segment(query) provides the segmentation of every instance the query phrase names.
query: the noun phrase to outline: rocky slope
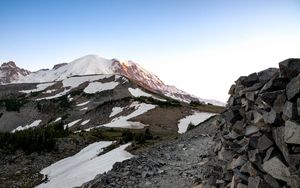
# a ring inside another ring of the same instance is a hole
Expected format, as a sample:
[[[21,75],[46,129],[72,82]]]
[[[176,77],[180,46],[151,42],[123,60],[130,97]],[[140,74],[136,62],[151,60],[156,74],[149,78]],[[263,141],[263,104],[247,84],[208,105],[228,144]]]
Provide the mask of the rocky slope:
[[[21,78],[30,74],[30,71],[20,68],[16,66],[15,62],[11,61],[4,63],[0,66],[0,84],[5,84],[13,82],[19,80]]]

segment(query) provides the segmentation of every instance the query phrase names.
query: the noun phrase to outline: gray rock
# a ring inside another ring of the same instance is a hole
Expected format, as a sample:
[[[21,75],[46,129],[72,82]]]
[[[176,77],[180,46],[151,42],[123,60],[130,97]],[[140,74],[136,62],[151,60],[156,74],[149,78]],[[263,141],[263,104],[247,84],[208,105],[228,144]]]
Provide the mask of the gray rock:
[[[257,93],[253,91],[251,92],[246,92],[245,95],[247,99],[254,102],[257,94]]]
[[[300,116],[300,98],[298,98],[297,101],[297,108],[298,116]]]
[[[294,175],[289,177],[288,178],[288,185],[289,185],[293,188],[299,188],[300,186],[300,180],[299,176]]]
[[[277,98],[277,96],[285,93],[285,90],[277,90],[279,91],[264,92],[266,93],[259,94],[259,99],[260,97],[262,101],[263,101],[270,106],[273,106],[273,104]]]
[[[277,158],[279,157],[273,157],[273,158],[265,162],[262,166],[265,171],[273,177],[280,180],[287,182],[290,175],[289,169],[287,167],[282,161]]]
[[[284,157],[286,161],[289,161],[289,149],[288,151],[287,145],[284,140],[284,137],[285,127],[281,126],[282,127],[276,127],[272,129],[272,134],[275,142],[277,146],[280,150]]]
[[[245,78],[241,80],[242,85],[247,86],[245,87],[249,87],[251,86],[259,81],[257,73],[253,73],[249,75]]]
[[[266,154],[263,160],[263,162],[265,162],[270,159],[271,156],[274,150],[273,146],[272,148],[271,146],[266,152]]]
[[[280,118],[279,114],[277,114],[275,110],[271,109],[271,111],[269,112],[264,112],[263,115],[264,122],[267,124],[277,124],[279,122],[279,118]]]
[[[259,130],[259,128],[253,125],[248,125],[250,126],[246,126],[246,128],[245,135],[248,136],[252,135],[253,134],[258,132]]]
[[[228,92],[229,95],[234,95],[235,94],[235,90],[236,86],[234,83],[230,88],[230,90]]]
[[[294,122],[290,121],[286,121],[285,123],[284,140],[286,143],[293,144],[300,144],[300,125]]]
[[[289,101],[287,101],[284,106],[283,111],[283,115],[284,115],[289,119],[296,119],[298,116],[297,108],[296,104],[293,103]]]
[[[267,82],[264,86],[260,91],[260,93],[266,92],[279,90],[283,90],[285,89],[288,82],[288,79],[284,78],[275,78],[277,77],[274,78]]]
[[[280,69],[274,68],[270,68],[266,69],[262,71],[258,72],[258,76],[259,80],[261,83],[265,83],[278,74],[279,70]]]
[[[293,100],[293,99],[298,97],[299,96],[300,86],[300,75],[298,75],[298,76],[292,79],[287,85],[286,89],[286,93],[288,100]]]
[[[248,180],[248,188],[265,188],[263,182],[263,180],[258,176],[254,176],[256,177],[249,177]]]
[[[248,161],[248,162],[243,165],[240,170],[242,173],[246,173],[253,177],[254,175],[255,177],[258,173],[256,169],[254,167],[251,162]]]
[[[273,104],[273,108],[276,112],[277,113],[281,113],[283,111],[283,107],[286,101],[286,95],[284,94],[280,94],[282,95],[278,95],[275,100]]]
[[[296,77],[300,72],[300,59],[291,58],[286,60],[285,60],[279,63],[280,74],[282,77],[291,78]]]
[[[270,175],[268,174],[266,175],[264,175],[264,179],[266,182],[267,183],[273,188],[281,188],[281,187],[277,180]]]
[[[253,162],[254,164],[257,160],[257,158],[259,154],[259,150],[257,149],[252,150],[248,151],[248,155],[249,161]]]
[[[258,150],[263,151],[264,151],[273,145],[273,142],[265,135],[261,136],[258,140],[258,142],[257,146]]]
[[[238,183],[237,186],[237,188],[247,188],[248,186],[244,184],[240,183]]]

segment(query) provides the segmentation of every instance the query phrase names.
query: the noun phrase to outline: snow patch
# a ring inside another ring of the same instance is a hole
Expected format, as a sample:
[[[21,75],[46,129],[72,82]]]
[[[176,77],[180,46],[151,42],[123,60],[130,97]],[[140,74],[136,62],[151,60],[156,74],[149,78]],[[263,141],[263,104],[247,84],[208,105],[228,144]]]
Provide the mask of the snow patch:
[[[123,110],[123,108],[121,107],[114,107],[113,106],[112,111],[109,117],[112,117],[122,112]]]
[[[84,111],[88,110],[88,107],[86,107],[79,110],[80,111]]]
[[[97,155],[104,150],[102,149],[112,144],[112,141],[104,141],[91,144],[73,156],[63,159],[42,170],[40,173],[48,176],[49,181],[45,183],[38,185],[37,188],[55,188],[60,187],[69,188],[79,186],[95,178],[96,175],[106,172],[112,169],[113,165],[117,162],[121,162],[128,159],[134,156],[124,150],[131,144],[120,145],[121,146],[105,154],[99,156]]]
[[[84,106],[90,102],[91,101],[87,101],[76,105],[77,107]]]
[[[63,118],[59,117],[53,122],[55,123],[61,120]]]
[[[83,119],[79,119],[77,120],[76,120],[72,122],[71,122],[64,126],[65,130],[67,128],[65,127],[69,127],[69,128],[73,126],[77,123]]]
[[[120,84],[117,82],[110,82],[106,83],[96,82],[91,82],[93,83],[89,83],[89,84],[84,90],[84,92],[90,94],[98,92],[101,92],[107,90],[111,90],[113,89],[118,85]]]
[[[194,114],[192,115],[187,116],[179,121],[178,128],[178,133],[182,133],[181,134],[186,132],[189,124],[192,123],[193,125],[197,125],[202,122],[211,117],[212,116],[217,115],[213,113],[199,112],[194,112]]]
[[[36,85],[36,89],[28,90],[22,90],[19,92],[28,93],[35,92],[39,92],[44,90],[50,86],[54,85],[55,83],[56,82],[52,82],[50,83],[44,83]]]
[[[130,88],[128,88],[128,90],[131,94],[132,95],[135,97],[140,97],[142,96],[147,97],[151,97],[158,100],[165,101],[166,101],[165,99],[161,99],[154,96],[150,94],[145,92],[139,88],[134,88],[136,89]]]
[[[90,123],[90,119],[84,121],[80,124],[83,125],[84,125],[88,123],[89,121]]]
[[[34,122],[28,125],[23,126],[19,126],[10,132],[12,132],[13,133],[17,131],[21,131],[27,129],[38,126],[41,122],[43,120],[35,120]]]
[[[150,110],[155,108],[156,106],[151,104],[147,104],[143,103],[134,102],[129,106],[135,108],[135,111],[130,114],[126,116],[120,116],[114,119],[109,123],[102,125],[96,127],[100,127],[102,126],[107,127],[113,127],[126,128],[137,129],[141,129],[147,126],[139,122],[135,122],[127,121],[132,118],[140,115],[145,113]]]

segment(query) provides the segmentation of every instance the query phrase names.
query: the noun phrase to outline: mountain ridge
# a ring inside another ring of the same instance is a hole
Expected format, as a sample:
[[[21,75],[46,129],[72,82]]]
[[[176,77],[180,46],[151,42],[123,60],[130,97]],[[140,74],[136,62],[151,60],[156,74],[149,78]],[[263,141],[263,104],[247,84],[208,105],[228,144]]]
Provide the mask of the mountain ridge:
[[[12,79],[8,79],[7,83],[36,83],[57,81],[62,80],[71,76],[80,75],[107,74],[118,74],[126,77],[130,79],[139,85],[155,93],[162,94],[177,100],[183,101],[188,103],[192,101],[197,101],[205,103],[209,103],[221,106],[224,106],[224,104],[218,101],[214,100],[208,100],[196,97],[173,86],[167,85],[154,74],[145,69],[137,63],[130,60],[128,61],[123,61],[116,59],[106,59],[97,55],[91,54],[74,60],[69,63],[62,63],[54,65],[52,69],[42,69],[38,71],[34,72],[30,72],[23,76],[17,77]]]

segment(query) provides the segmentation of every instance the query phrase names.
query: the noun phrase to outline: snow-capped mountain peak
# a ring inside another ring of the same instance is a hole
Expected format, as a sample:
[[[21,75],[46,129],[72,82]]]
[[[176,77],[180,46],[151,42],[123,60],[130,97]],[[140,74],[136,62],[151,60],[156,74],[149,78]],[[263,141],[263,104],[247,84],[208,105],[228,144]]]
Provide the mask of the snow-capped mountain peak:
[[[63,63],[55,65],[52,70],[44,69],[32,73],[26,76],[22,76],[14,79],[9,82],[24,83],[35,83],[46,82],[59,81],[73,76],[80,75],[106,74],[116,74],[124,76],[128,78],[137,84],[153,92],[158,94],[162,94],[172,98],[186,102],[195,101],[200,99],[198,98],[176,88],[176,87],[167,85],[162,82],[156,75],[148,71],[138,64],[132,61],[121,61],[117,59],[106,59],[101,57],[97,55],[86,55],[73,61],[69,63]],[[199,100],[201,101],[206,103],[206,100]]]

